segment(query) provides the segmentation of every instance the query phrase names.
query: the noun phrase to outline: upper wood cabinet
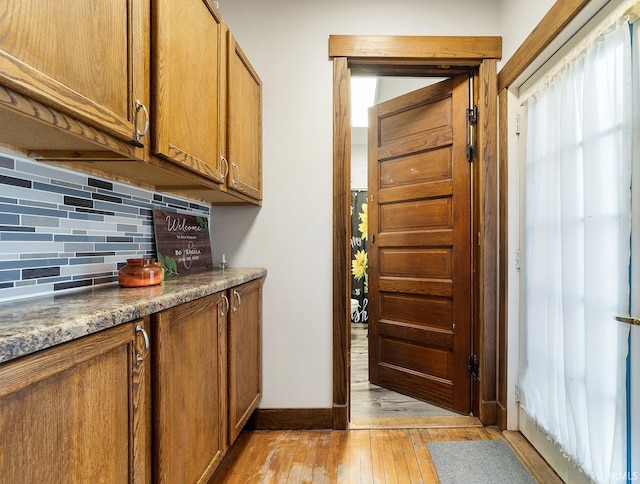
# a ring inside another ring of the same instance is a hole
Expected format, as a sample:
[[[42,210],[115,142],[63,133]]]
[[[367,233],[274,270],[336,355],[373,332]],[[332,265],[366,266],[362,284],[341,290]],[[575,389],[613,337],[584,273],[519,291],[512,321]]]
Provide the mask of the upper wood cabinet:
[[[145,325],[143,320],[128,323],[5,363],[0,366],[0,482],[13,483],[64,482],[120,482],[146,483],[151,481],[150,463],[149,386]]]
[[[262,200],[262,86],[260,78],[237,43],[231,32],[228,33],[227,82],[228,110],[227,115],[227,158],[229,166],[228,181],[229,189],[256,200]]]
[[[260,401],[262,394],[262,330],[262,279],[258,279],[229,290],[229,298],[231,306],[227,323],[228,379],[228,402],[229,424],[228,436],[230,445],[235,440]]]
[[[152,26],[153,46],[151,59],[153,76],[152,91],[152,120],[153,154],[174,162],[219,184],[219,191],[234,194],[241,200],[259,204],[262,199],[262,125],[261,82],[259,77],[210,0],[189,0],[179,4],[170,0],[155,0]]]
[[[224,182],[221,159],[221,130],[224,125],[223,110],[221,106],[221,90],[224,82],[222,64],[224,29],[221,19],[211,0],[153,0],[153,45],[151,61],[153,66],[153,106],[152,113],[153,153],[219,183]]]
[[[153,389],[154,479],[158,483],[207,482],[220,462],[226,449],[226,353],[225,349],[226,317],[229,307],[228,300],[221,292],[192,301],[154,315],[152,333]]]
[[[160,192],[168,192],[221,205],[262,204],[261,81],[230,33],[212,0],[55,0],[3,0],[0,7],[0,144],[22,152],[33,159],[61,164],[69,168],[126,181]]]
[[[142,134],[146,120],[142,104],[146,104],[146,62],[145,48],[149,34],[146,18],[149,6],[147,2],[135,0],[104,0],[88,2],[84,0],[3,0],[0,5],[0,84],[18,93],[108,133],[125,142],[136,142],[136,131]]]

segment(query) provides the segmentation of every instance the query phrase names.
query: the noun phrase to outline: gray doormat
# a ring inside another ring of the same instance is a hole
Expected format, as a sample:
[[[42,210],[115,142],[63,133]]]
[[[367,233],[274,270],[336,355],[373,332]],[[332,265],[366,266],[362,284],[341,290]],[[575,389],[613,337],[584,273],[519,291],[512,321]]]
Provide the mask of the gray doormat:
[[[441,484],[465,484],[469,483],[478,484],[518,484],[522,483],[531,484],[536,484],[536,482],[506,442],[502,440],[475,441],[429,442],[428,447],[440,480]]]

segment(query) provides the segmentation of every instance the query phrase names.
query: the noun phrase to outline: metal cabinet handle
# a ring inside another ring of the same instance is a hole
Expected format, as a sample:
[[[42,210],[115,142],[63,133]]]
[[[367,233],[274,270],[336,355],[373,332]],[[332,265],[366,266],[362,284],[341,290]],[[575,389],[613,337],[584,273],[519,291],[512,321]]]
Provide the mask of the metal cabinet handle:
[[[139,365],[145,358],[149,351],[150,345],[149,337],[147,333],[143,327],[139,324],[135,327],[135,332],[143,335],[145,346],[145,350],[143,354],[140,353],[136,353],[136,361]]]
[[[223,156],[220,157],[220,158],[225,167],[224,174],[223,172],[222,179],[224,180],[226,179],[229,173],[229,163],[227,159]]]
[[[136,100],[135,104],[136,112],[136,124],[135,137],[135,141],[140,142],[141,138],[146,136],[149,130],[150,121],[149,112],[146,106],[140,100]],[[145,116],[145,122],[143,130],[139,131],[137,127],[137,116],[141,109]]]
[[[632,325],[640,326],[640,320],[639,318],[614,316],[614,318],[616,321]]]
[[[229,300],[226,295],[225,296],[223,293],[222,298],[225,302],[226,309],[224,309],[221,313],[221,317],[225,317],[228,313],[230,308],[230,304]]]
[[[233,163],[232,164],[232,170],[233,174],[232,179],[232,184],[235,185],[237,184],[240,178],[240,170],[237,164]],[[235,175],[237,172],[237,178]]]
[[[233,307],[233,311],[236,312],[241,304],[241,297],[239,293],[235,290],[234,289],[233,294],[237,299],[238,305]]]

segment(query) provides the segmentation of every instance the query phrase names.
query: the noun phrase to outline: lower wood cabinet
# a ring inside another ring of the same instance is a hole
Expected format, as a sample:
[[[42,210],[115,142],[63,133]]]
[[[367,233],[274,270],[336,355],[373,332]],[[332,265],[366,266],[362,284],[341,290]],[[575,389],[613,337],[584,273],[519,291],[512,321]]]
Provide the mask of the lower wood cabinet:
[[[150,481],[150,436],[148,397],[148,373],[145,322],[141,320],[125,324],[5,363],[0,368],[0,483],[68,482],[143,483]]]
[[[180,305],[143,319],[124,324],[8,362],[0,364],[0,483],[73,482],[135,483],[178,483],[207,482],[261,399],[261,336],[262,278],[233,288]]]
[[[193,482],[207,482],[261,399],[261,328],[262,280],[260,279],[180,305],[152,316],[152,384],[154,481],[162,483]]]
[[[162,483],[197,482],[207,482],[224,455],[226,447],[225,430],[226,370],[225,353],[226,313],[228,306],[224,300],[222,292],[192,301],[154,315],[152,319],[153,402],[154,466],[154,481]]]
[[[228,428],[229,445],[235,440],[252,413],[258,405],[262,396],[261,335],[262,280],[255,280],[229,290],[229,297],[231,304],[227,325],[228,329],[228,408],[229,417]]]

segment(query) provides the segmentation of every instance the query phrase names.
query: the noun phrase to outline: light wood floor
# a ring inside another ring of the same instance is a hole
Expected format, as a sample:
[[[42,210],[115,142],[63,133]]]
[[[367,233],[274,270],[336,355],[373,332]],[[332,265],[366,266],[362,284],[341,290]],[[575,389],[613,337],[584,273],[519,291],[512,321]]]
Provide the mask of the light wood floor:
[[[461,417],[458,413],[433,405],[421,401],[369,383],[368,370],[368,349],[367,324],[357,323],[351,323],[351,419],[354,425],[361,425],[362,419],[369,421],[382,418],[405,419],[411,419],[439,417]],[[464,425],[472,425],[467,421]]]
[[[503,439],[507,441],[538,483],[549,484],[563,483],[519,432],[500,432],[497,428],[485,427],[474,417],[462,415],[375,387],[368,382],[366,343],[366,327],[352,328],[352,368],[351,421],[349,431],[322,430],[243,431],[225,458],[213,478],[211,483],[264,483],[268,484],[329,483],[439,483],[438,477],[427,446],[430,441],[447,441]]]
[[[546,484],[562,483],[542,459],[518,433],[500,433],[496,428],[440,429],[396,429],[335,431],[329,430],[305,431],[244,431],[225,458],[213,479],[212,483],[273,483],[277,484],[302,483],[435,483],[439,482],[427,445],[434,441],[506,439],[537,481]]]

